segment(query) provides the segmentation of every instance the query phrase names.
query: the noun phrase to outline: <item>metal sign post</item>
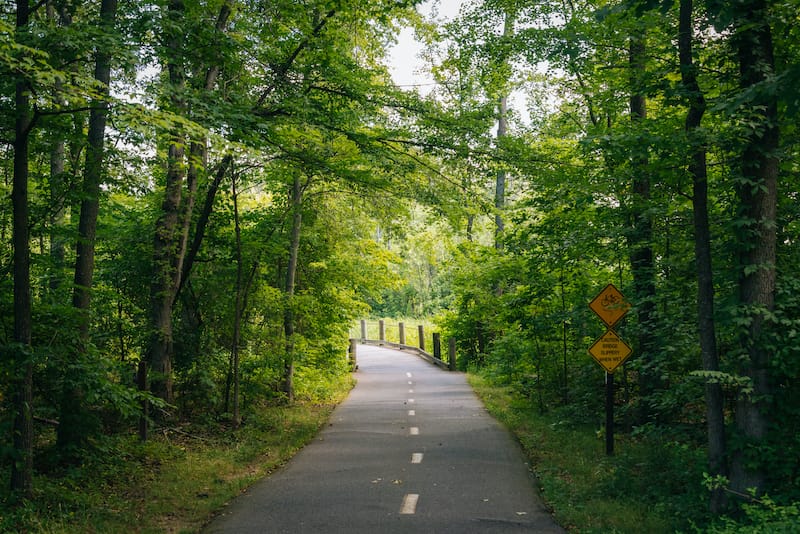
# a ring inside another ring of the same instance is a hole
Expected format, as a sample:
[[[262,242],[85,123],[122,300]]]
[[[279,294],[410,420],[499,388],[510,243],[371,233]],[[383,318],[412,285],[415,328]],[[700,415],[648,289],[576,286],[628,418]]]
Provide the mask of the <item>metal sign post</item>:
[[[606,453],[609,457],[614,454],[614,413],[613,409],[614,393],[614,374],[606,371],[606,435],[605,437]]]

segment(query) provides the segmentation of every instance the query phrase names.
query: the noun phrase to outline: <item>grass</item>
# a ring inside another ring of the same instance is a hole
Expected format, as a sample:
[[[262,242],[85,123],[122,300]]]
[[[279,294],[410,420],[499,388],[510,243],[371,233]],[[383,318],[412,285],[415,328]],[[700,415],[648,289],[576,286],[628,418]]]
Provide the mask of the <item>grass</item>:
[[[540,415],[533,402],[515,396],[510,389],[493,385],[480,376],[470,374],[470,382],[490,412],[517,436],[530,460],[540,485],[540,491],[557,522],[571,532],[590,533],[668,533],[693,530],[692,525],[705,523],[705,494],[701,486],[703,458],[702,451],[680,441],[679,436],[633,437],[628,435],[616,436],[614,457],[605,456],[604,435],[595,428],[572,423],[556,411]]]
[[[75,533],[186,533],[197,532],[220,508],[250,485],[282,465],[315,436],[319,429],[327,420],[336,403],[342,400],[353,384],[349,376],[338,385],[336,400],[325,404],[299,402],[290,407],[262,406],[248,414],[241,428],[234,430],[222,424],[182,425],[155,432],[147,443],[140,443],[135,436],[109,437],[82,466],[35,475],[35,497],[20,507],[12,508],[0,502],[0,532]]]

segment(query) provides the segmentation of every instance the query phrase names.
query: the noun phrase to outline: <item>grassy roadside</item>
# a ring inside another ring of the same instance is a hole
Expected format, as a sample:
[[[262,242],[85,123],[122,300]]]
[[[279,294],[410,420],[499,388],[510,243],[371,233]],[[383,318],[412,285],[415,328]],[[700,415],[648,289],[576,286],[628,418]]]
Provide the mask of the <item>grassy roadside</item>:
[[[85,533],[173,533],[196,532],[227,502],[253,483],[283,464],[316,435],[320,427],[324,425],[333,409],[347,394],[353,385],[349,375],[336,385],[337,396],[334,402],[324,404],[298,403],[290,407],[263,407],[248,414],[242,427],[235,431],[220,424],[182,425],[156,432],[149,442],[142,444],[133,436],[114,439],[99,445],[95,454],[81,466],[35,478],[35,498],[23,507],[11,510],[0,501],[0,532]]]
[[[706,492],[701,488],[703,452],[682,442],[679,436],[642,437],[618,436],[615,445],[615,456],[606,457],[602,434],[592,427],[574,425],[555,411],[541,415],[532,402],[514,397],[509,389],[495,386],[480,376],[470,374],[469,381],[490,412],[516,435],[526,452],[539,482],[542,496],[551,509],[557,522],[572,532],[589,533],[670,533],[678,531],[692,531],[692,525],[704,522]]]

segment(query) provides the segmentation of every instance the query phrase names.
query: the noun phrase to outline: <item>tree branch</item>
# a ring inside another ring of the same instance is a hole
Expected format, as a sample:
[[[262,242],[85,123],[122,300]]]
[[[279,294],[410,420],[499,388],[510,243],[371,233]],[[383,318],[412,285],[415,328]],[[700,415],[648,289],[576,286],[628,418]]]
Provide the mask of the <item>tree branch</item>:
[[[299,55],[311,43],[311,38],[319,35],[326,24],[336,13],[336,9],[332,9],[322,18],[314,28],[309,36],[302,40],[295,49],[283,63],[277,67],[275,71],[276,77],[272,84],[266,88],[259,98],[256,107],[261,107],[264,103],[266,99],[276,88],[279,81],[284,79],[289,70]]]

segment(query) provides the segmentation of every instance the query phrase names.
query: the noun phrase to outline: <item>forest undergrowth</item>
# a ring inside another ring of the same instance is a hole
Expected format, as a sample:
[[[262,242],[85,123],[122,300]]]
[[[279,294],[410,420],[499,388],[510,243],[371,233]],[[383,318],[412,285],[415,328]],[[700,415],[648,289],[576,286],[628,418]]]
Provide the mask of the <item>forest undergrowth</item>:
[[[469,374],[469,381],[490,412],[514,434],[523,448],[538,483],[541,496],[559,524],[571,532],[590,533],[656,533],[697,532],[723,534],[747,533],[796,533],[800,520],[800,511],[796,505],[779,506],[767,496],[744,505],[742,514],[712,518],[708,510],[708,477],[704,474],[706,450],[673,430],[671,436],[652,428],[616,435],[614,456],[605,455],[604,428],[587,423],[576,423],[566,409],[554,409],[542,414],[533,400],[514,391],[512,387],[498,384],[486,373]]]
[[[5,487],[0,495],[0,532],[57,533],[95,532],[102,533],[159,533],[196,532],[229,502],[252,484],[281,466],[315,436],[334,408],[348,393],[354,383],[348,375],[333,383],[328,391],[334,395],[324,401],[300,400],[290,406],[272,405],[252,406],[245,415],[242,426],[236,430],[223,418],[200,422],[167,424],[153,431],[149,441],[142,443],[135,434],[110,436],[93,444],[95,454],[85,454],[83,463],[68,468],[51,464],[52,446],[46,446],[53,436],[41,435],[40,469],[35,478],[36,496],[20,506],[11,506]]]

